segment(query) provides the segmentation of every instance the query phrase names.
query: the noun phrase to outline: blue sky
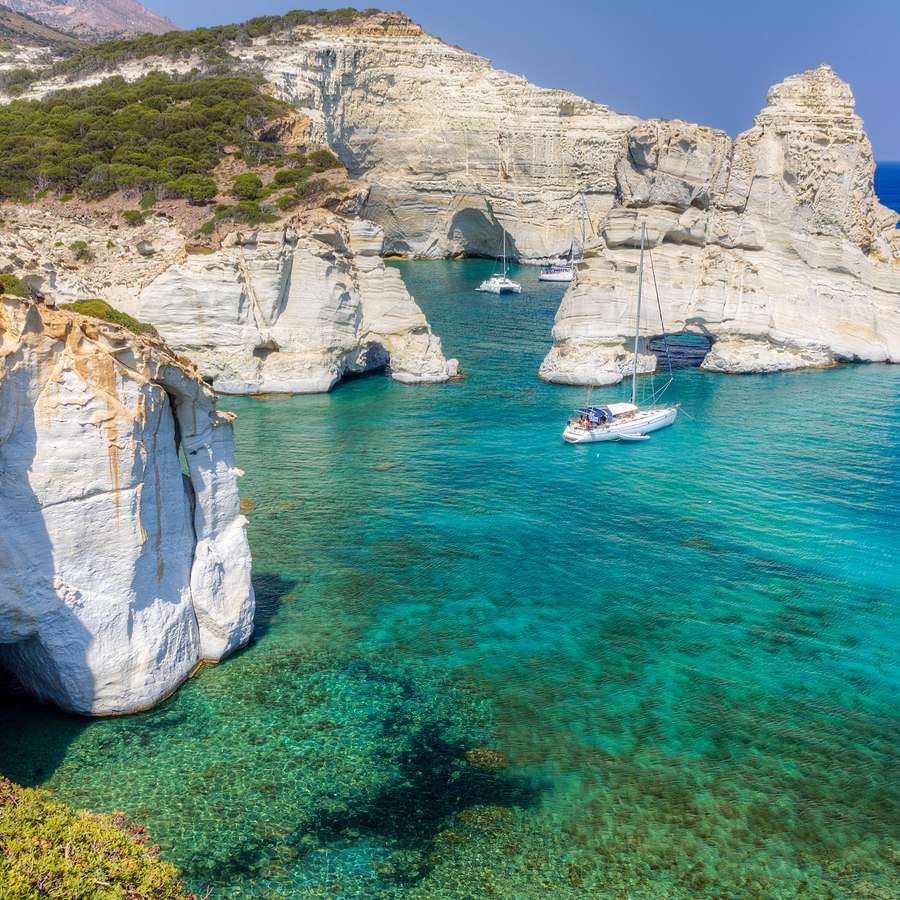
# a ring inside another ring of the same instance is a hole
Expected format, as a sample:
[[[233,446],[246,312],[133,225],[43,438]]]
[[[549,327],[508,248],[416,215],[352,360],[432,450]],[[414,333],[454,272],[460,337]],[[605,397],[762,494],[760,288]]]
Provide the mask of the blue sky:
[[[572,0],[519,0],[499,3],[488,0],[393,0],[383,8],[400,9],[443,40],[488,57],[495,66],[525,76],[537,85],[567,89],[620,111],[646,117],[675,117],[724,129],[733,137],[751,126],[754,115],[764,106],[767,88],[791,74],[828,62],[852,87],[878,160],[900,160],[900,0],[873,0],[858,4],[843,0],[751,0],[745,3],[722,0],[665,0],[576,2]],[[151,0],[145,4],[184,27],[240,21],[258,15],[305,7],[301,2],[229,0]],[[333,8],[348,4],[314,1],[306,8]]]

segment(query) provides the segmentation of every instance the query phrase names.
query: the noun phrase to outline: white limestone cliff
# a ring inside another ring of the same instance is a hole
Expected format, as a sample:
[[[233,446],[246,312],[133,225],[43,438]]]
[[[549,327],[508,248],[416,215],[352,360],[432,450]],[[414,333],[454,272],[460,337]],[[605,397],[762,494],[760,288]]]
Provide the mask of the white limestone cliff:
[[[0,267],[16,271],[59,303],[98,296],[155,327],[172,348],[187,355],[218,391],[225,393],[326,392],[345,375],[384,367],[393,379],[406,383],[445,381],[457,373],[457,361],[444,359],[440,343],[397,272],[386,267],[381,259],[383,232],[372,223],[324,213],[302,227],[280,225],[229,234],[219,250],[190,246],[176,224],[159,215],[139,229],[112,225],[101,218],[83,222],[64,220],[45,211],[10,206],[5,231],[0,236]],[[76,241],[86,241],[95,256],[88,265],[74,261],[69,247]]]
[[[95,715],[129,712],[153,705],[177,687],[202,660],[217,660],[250,640],[254,609],[246,520],[239,514],[238,473],[233,464],[231,418],[216,411],[214,397],[190,365],[157,340],[138,337],[122,328],[15,298],[0,297],[0,663],[14,673],[29,692],[72,712]],[[189,473],[183,477],[179,447]]]
[[[251,46],[230,48],[236,57],[261,68],[279,96],[307,114],[316,125],[318,138],[334,149],[353,177],[363,178],[371,189],[361,214],[385,228],[387,253],[417,257],[439,258],[462,255],[499,256],[503,229],[511,235],[510,256],[528,262],[565,254],[581,241],[582,195],[592,221],[602,218],[614,203],[616,163],[626,134],[639,121],[565,91],[538,88],[523,78],[493,68],[488,60],[432,37],[401,14],[381,14],[350,27],[305,29],[291,41],[255,40]]]
[[[900,235],[897,215],[879,204],[873,188],[874,162],[850,89],[826,65],[775,85],[754,127],[732,143],[724,133],[676,121],[646,122],[632,129],[616,169],[618,201],[600,224],[600,238],[593,243],[561,305],[553,331],[554,346],[539,369],[542,378],[556,382],[599,385],[617,383],[628,368],[624,346],[633,332],[641,223],[645,223],[667,331],[703,334],[714,342],[703,368],[728,373],[781,371],[846,361],[900,361]],[[646,336],[662,333],[652,291],[641,326]]]

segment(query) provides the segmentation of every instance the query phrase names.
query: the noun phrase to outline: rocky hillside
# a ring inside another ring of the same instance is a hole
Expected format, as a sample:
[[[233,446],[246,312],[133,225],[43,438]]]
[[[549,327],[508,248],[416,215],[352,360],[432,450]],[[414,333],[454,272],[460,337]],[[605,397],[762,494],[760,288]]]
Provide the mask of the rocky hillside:
[[[36,103],[16,102],[0,109],[0,155],[7,161],[0,179],[0,198],[29,204],[5,207],[6,227],[0,234],[0,270],[16,271],[59,302],[99,296],[153,323],[172,346],[189,354],[220,392],[326,391],[346,373],[384,367],[400,381],[444,381],[456,372],[400,278],[381,263],[382,232],[370,223],[348,220],[365,196],[333,154],[315,142],[310,120],[262,92],[250,78],[221,76],[175,78],[157,73],[129,83],[114,79]]]
[[[0,4],[0,46],[9,45],[17,45],[47,47],[53,48],[60,47],[76,47],[80,44],[76,38],[43,24],[30,16],[14,11],[6,6]]]
[[[175,25],[168,19],[153,12],[135,0],[6,0],[6,6],[66,33],[92,40],[101,40],[117,37],[132,37],[149,32],[158,34],[177,29]]]
[[[384,252],[413,256],[496,255],[506,230],[514,258],[533,262],[573,252],[586,260],[562,307],[554,334],[555,347],[541,371],[550,380],[599,383],[620,377],[617,349],[631,326],[622,307],[633,284],[635,230],[643,220],[649,226],[668,292],[667,323],[718,339],[707,367],[724,371],[767,370],[848,359],[898,359],[896,342],[898,241],[894,215],[879,204],[873,190],[873,156],[848,87],[827,68],[792,79],[775,88],[755,128],[734,142],[721,132],[682,122],[644,122],[565,92],[538,88],[428,34],[403,15],[372,12],[355,16],[296,14],[230,26],[101,47],[35,77],[28,90],[33,97],[69,84],[95,82],[113,71],[135,80],[154,67],[224,66],[261,70],[275,94],[306,116],[311,137],[332,148],[364,190],[355,211],[384,229]],[[580,247],[582,207],[586,212],[587,247]]]
[[[134,711],[154,704],[185,680],[200,660],[218,660],[251,637],[254,608],[245,520],[240,514],[236,470],[233,465],[231,417],[216,412],[214,396],[187,361],[176,356],[158,339],[8,294],[0,298],[0,666],[14,673],[28,692],[72,712],[94,715]]]
[[[6,206],[6,229],[0,233],[0,270],[16,268],[33,284],[61,303],[99,295],[156,328],[171,345],[189,356],[218,391],[226,393],[326,392],[346,374],[384,368],[393,379],[405,383],[444,382],[457,373],[456,360],[445,360],[440,343],[397,272],[382,262],[383,232],[373,223],[316,210],[294,215],[280,223],[229,230],[217,248],[195,244],[175,220],[153,213],[140,225],[127,225],[116,213],[99,209],[78,218],[60,217],[35,206]]]

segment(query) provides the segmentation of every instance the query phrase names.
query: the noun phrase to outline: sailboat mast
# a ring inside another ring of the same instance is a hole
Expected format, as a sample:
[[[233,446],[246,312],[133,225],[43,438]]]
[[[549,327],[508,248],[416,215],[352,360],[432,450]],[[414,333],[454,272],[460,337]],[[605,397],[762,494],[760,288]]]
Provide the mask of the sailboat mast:
[[[582,214],[581,218],[582,246],[581,256],[584,257],[584,250],[586,239],[586,230],[585,226],[586,212],[586,205],[583,192],[581,194],[581,200]]]
[[[642,292],[644,258],[645,240],[645,233],[646,225],[642,221],[641,232],[641,238],[639,268],[639,275],[637,301],[636,316],[636,325],[634,345],[634,365],[632,381],[631,400],[631,404],[636,404],[637,386],[638,353],[640,329],[640,319]]]
[[[504,227],[503,232],[502,257],[502,274],[505,278],[507,273],[506,256],[506,232]]]

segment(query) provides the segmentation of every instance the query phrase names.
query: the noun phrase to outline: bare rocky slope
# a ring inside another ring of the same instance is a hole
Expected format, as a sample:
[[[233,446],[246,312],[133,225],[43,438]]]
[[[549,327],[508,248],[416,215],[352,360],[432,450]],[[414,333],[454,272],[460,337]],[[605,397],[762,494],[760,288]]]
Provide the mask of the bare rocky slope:
[[[78,45],[78,41],[74,38],[55,29],[43,24],[30,16],[13,11],[5,5],[0,5],[0,43],[53,48],[70,48]]]
[[[177,28],[170,20],[153,12],[135,0],[6,0],[4,5],[59,30],[88,39],[101,40],[116,37],[132,37],[147,33],[163,33]]]
[[[218,660],[250,639],[254,607],[245,519],[240,515],[230,416],[216,412],[214,396],[187,361],[176,356],[158,340],[17,297],[0,297],[0,664],[14,673],[29,692],[72,712],[96,715],[134,711],[154,704],[177,687],[202,660]]]

